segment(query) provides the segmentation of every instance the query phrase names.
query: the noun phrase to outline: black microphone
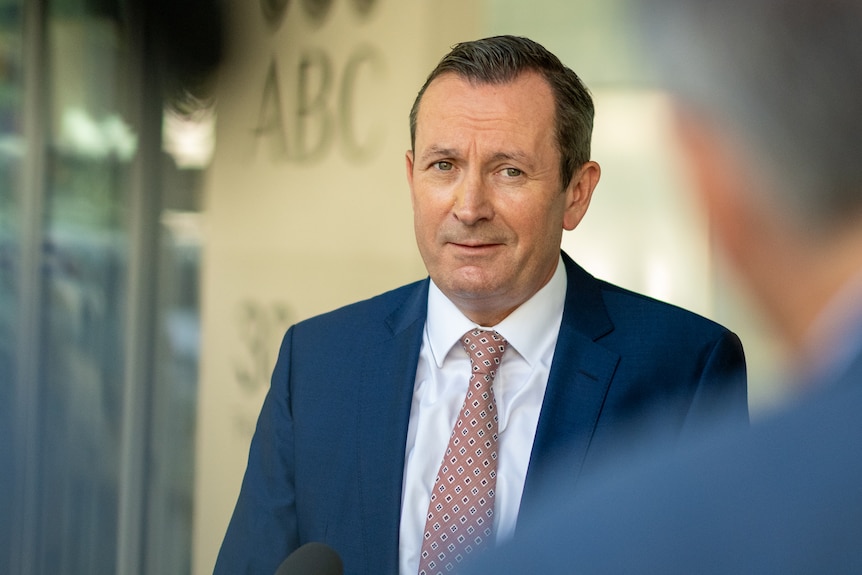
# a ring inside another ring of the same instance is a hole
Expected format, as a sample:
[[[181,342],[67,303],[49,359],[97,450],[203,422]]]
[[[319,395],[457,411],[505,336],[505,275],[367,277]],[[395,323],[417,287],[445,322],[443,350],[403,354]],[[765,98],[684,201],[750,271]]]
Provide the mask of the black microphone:
[[[274,575],[343,575],[343,563],[338,553],[328,545],[318,542],[310,542],[301,546],[291,553],[281,564]]]

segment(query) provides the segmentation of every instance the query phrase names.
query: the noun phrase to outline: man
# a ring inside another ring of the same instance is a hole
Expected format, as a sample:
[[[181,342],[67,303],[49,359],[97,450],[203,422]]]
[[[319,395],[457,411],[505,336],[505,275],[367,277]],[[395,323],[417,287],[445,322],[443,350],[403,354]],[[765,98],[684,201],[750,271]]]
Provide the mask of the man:
[[[707,573],[862,573],[862,266],[862,113],[862,4],[855,0],[728,0],[712,3],[683,0],[645,1],[650,45],[678,102],[678,128],[692,161],[699,196],[708,211],[717,241],[783,339],[794,362],[793,400],[744,430],[719,430],[709,439],[635,467],[619,466],[573,496],[559,493],[546,503],[547,516],[520,532],[509,547],[470,573]]]
[[[431,278],[298,324],[287,332],[254,437],[241,493],[215,568],[218,573],[269,573],[294,549],[309,541],[326,542],[342,556],[346,573],[434,573],[456,567],[472,551],[509,536],[543,490],[550,462],[566,461],[567,485],[607,455],[620,436],[643,429],[654,414],[673,421],[668,430],[673,436],[698,426],[724,403],[742,419],[747,418],[744,366],[740,341],[728,330],[693,314],[594,279],[560,251],[562,232],[580,223],[599,178],[599,166],[588,158],[593,112],[590,96],[576,75],[535,42],[515,37],[497,37],[458,45],[436,67],[417,96],[411,114],[412,147],[406,158],[418,246]]]

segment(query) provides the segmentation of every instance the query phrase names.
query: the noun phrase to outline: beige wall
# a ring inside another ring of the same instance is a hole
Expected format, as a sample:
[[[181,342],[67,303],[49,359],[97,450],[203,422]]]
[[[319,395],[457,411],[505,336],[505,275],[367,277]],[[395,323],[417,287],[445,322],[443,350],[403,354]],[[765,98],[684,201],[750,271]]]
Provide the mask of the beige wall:
[[[290,2],[278,28],[266,25],[260,3],[235,0],[231,6],[231,47],[218,92],[215,154],[209,171],[205,203],[205,242],[202,284],[202,345],[195,502],[194,573],[210,572],[237,495],[256,416],[265,393],[282,333],[290,323],[425,276],[414,242],[404,154],[409,145],[408,111],[428,71],[454,41],[475,35],[479,1],[465,7],[460,2],[377,0],[366,17],[357,12],[358,1],[333,0],[324,21],[314,22],[300,2]],[[303,100],[298,96],[302,62],[306,61],[306,122],[296,119]],[[459,13],[457,20],[444,28],[436,25],[445,13]],[[276,69],[277,90],[273,88],[271,66]]]

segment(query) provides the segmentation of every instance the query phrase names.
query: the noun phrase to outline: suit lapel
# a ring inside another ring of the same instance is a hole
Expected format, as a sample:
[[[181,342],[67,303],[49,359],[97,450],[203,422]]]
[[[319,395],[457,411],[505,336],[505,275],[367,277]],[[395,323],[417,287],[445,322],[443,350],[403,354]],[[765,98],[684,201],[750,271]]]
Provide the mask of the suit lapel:
[[[428,280],[417,283],[406,297],[395,302],[396,308],[385,319],[381,337],[369,340],[359,368],[358,437],[360,456],[358,474],[361,496],[360,506],[363,516],[359,522],[364,532],[360,534],[365,548],[370,551],[364,555],[369,563],[362,572],[375,573],[395,573],[398,568],[398,548],[402,484],[406,439],[416,372],[427,308]]]
[[[567,290],[562,322],[534,441],[522,499],[520,521],[547,486],[544,482],[552,476],[559,478],[560,461],[565,462],[564,474],[576,479],[583,463],[612,378],[619,360],[619,355],[596,343],[597,339],[613,330],[613,325],[607,313],[598,282],[563,252],[567,275]],[[558,473],[549,473],[553,468]]]

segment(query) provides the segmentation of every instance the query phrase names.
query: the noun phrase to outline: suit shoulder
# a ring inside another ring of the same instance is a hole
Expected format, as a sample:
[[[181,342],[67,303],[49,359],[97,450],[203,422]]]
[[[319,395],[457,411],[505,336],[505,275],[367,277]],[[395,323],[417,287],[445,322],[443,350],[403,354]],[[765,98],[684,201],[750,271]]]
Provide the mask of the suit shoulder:
[[[699,338],[715,339],[730,331],[716,322],[689,310],[619,286],[593,276],[563,252],[562,256],[565,264],[569,285],[567,296],[567,303],[577,321],[584,322],[594,334],[612,333],[618,338],[621,334],[668,333],[678,334],[684,337],[695,336]],[[591,312],[583,310],[591,307],[596,309]]]
[[[636,292],[602,280],[597,280],[610,315],[615,323],[624,317],[627,321],[648,322],[655,326],[670,324],[704,333],[718,333],[730,331],[725,327],[717,322],[692,311],[641,293]]]
[[[294,326],[294,330],[305,331],[312,331],[332,329],[336,328],[340,330],[361,328],[365,331],[376,322],[383,321],[399,311],[407,313],[424,313],[427,302],[428,282],[427,278],[388,291],[369,298],[348,304],[328,312],[300,321]]]

